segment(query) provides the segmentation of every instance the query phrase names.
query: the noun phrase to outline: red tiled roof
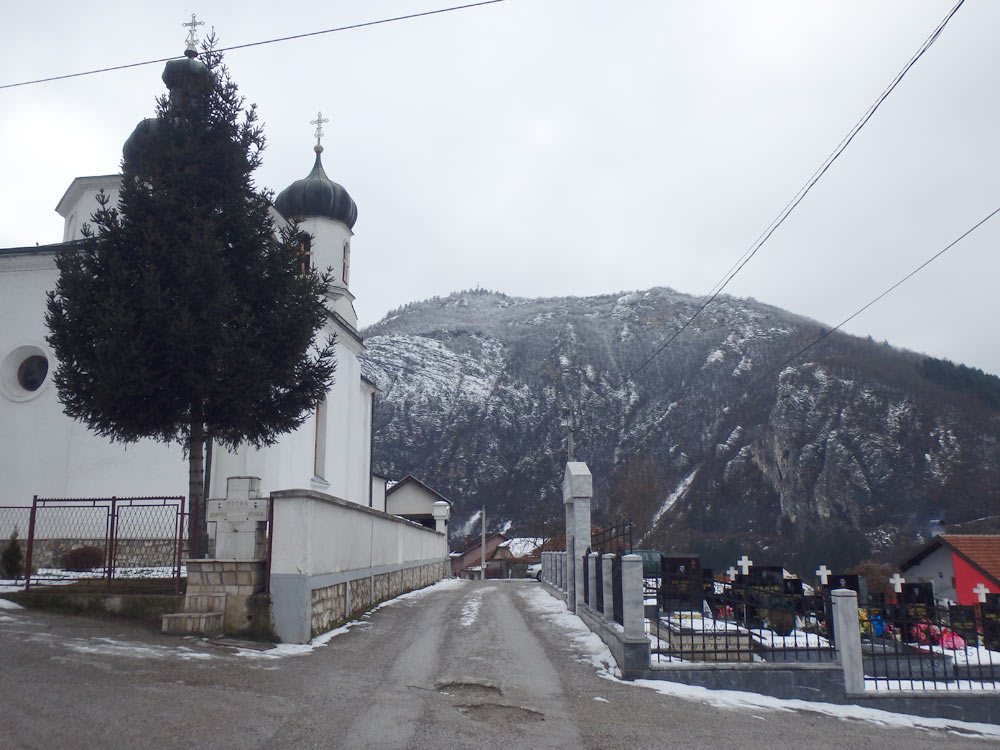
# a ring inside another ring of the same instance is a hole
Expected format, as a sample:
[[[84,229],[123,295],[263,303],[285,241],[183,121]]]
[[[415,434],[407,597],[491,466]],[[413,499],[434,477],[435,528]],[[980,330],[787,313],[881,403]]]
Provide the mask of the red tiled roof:
[[[996,580],[1000,581],[1000,535],[958,535],[944,534],[939,538]]]

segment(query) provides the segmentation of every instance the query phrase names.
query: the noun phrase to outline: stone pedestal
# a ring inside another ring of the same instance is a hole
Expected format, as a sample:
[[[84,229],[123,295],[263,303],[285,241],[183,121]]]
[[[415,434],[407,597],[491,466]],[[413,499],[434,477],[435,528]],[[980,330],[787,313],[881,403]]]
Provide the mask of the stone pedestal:
[[[566,579],[567,605],[571,611],[576,611],[577,607],[583,604],[584,584],[583,576],[587,574],[583,562],[583,556],[588,553],[591,542],[590,530],[592,487],[592,475],[585,462],[567,462],[563,482],[563,495],[566,523],[566,544],[567,560]]]
[[[247,604],[251,596],[264,590],[266,570],[266,559],[241,561],[209,559],[186,560],[188,582],[183,612],[164,616],[162,627],[163,633],[217,635],[223,633],[239,634],[255,628],[252,609]]]

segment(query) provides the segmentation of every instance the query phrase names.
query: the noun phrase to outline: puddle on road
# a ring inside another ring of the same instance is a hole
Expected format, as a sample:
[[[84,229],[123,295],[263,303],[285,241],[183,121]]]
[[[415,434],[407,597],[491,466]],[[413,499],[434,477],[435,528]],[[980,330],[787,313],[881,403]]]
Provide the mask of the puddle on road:
[[[494,684],[488,682],[470,681],[450,681],[436,684],[436,689],[443,694],[457,696],[480,697],[502,695],[502,690]]]
[[[546,719],[542,713],[524,707],[499,704],[483,703],[485,704],[456,705],[456,708],[463,714],[475,719],[492,723],[494,722],[504,724],[537,722]]]

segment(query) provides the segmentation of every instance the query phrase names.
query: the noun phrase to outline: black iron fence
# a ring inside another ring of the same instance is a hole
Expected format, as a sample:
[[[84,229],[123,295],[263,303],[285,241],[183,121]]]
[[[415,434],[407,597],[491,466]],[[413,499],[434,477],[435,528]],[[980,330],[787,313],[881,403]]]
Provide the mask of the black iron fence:
[[[984,602],[980,604],[940,606],[932,601],[905,601],[897,603],[871,602],[859,608],[862,654],[867,689],[879,690],[971,690],[1000,688],[1000,602]]]
[[[786,590],[785,585],[761,585],[739,576],[735,582],[716,581],[711,570],[675,571],[665,563],[656,588],[654,604],[647,597],[647,617],[654,661],[731,662],[830,662],[835,660],[836,652],[828,626],[830,620],[828,600],[824,596],[808,595],[796,586]]]
[[[183,497],[90,498],[35,498],[28,512],[28,525],[25,540],[25,588],[29,590],[32,584],[62,582],[90,579],[102,581],[109,590],[114,582],[138,579],[173,579],[175,590],[179,591],[182,565],[185,514]]]

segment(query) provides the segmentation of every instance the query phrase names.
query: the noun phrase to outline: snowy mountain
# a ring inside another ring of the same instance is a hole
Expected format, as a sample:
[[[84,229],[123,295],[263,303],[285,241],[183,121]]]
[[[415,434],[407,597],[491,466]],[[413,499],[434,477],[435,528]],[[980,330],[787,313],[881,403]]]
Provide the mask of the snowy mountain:
[[[636,525],[637,546],[701,552],[709,564],[719,564],[747,551],[765,561],[843,566],[868,558],[891,559],[926,537],[930,520],[941,519],[961,530],[1000,529],[992,517],[1000,514],[1000,378],[837,332],[803,355],[783,365],[790,356],[826,332],[819,323],[749,300],[720,298],[656,358],[628,379],[697,309],[699,300],[663,287],[641,292],[583,298],[520,299],[482,290],[406,305],[366,331],[365,373],[381,388],[376,414],[375,465],[393,478],[413,473],[453,501],[456,529],[485,503],[491,529],[512,521],[512,534],[543,535],[562,528],[561,482],[567,431],[561,424],[561,409],[570,405],[575,413],[575,458],[587,461],[595,477],[595,523],[631,518]]]

